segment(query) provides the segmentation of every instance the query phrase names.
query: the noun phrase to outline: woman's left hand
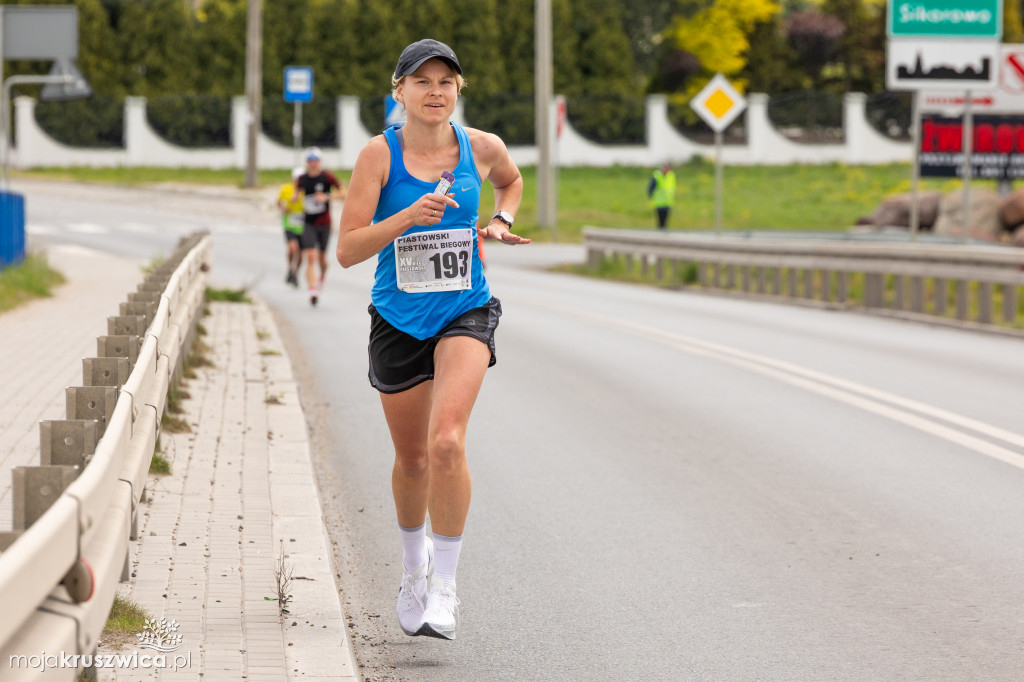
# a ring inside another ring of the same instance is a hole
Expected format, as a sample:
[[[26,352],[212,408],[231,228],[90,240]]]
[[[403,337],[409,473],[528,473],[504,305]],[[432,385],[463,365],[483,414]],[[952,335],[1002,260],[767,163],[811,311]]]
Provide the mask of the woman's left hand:
[[[527,244],[531,243],[530,239],[519,236],[512,233],[505,224],[499,221],[495,221],[482,228],[478,228],[478,234],[484,238],[498,240],[508,245]]]

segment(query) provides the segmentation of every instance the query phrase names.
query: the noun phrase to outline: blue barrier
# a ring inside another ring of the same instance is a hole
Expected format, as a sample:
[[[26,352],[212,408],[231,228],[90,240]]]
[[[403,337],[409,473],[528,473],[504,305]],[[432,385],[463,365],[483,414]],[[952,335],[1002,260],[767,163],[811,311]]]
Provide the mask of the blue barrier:
[[[25,259],[25,223],[24,200],[23,195],[13,192],[0,190],[0,270],[10,265],[17,265]]]

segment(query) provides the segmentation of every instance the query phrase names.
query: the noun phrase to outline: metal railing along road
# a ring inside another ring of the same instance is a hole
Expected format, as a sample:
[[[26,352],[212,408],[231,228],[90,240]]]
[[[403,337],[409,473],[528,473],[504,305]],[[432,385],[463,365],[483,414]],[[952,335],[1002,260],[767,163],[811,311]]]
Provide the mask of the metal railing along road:
[[[610,265],[663,283],[694,284],[706,289],[767,296],[780,300],[808,302],[835,308],[850,308],[904,317],[983,327],[1024,335],[1024,319],[1021,308],[1024,279],[1024,249],[991,245],[857,238],[851,235],[828,235],[827,239],[804,235],[774,235],[770,233],[706,234],[621,230],[585,227],[582,234],[590,270]]]
[[[67,421],[41,421],[40,467],[16,467],[12,472],[14,531],[0,534],[0,600],[0,679],[32,679],[43,674],[39,669],[14,669],[7,664],[15,657],[57,653],[88,655],[95,651],[120,581],[128,578],[129,539],[136,537],[138,507],[159,433],[169,387],[178,380],[204,303],[205,275],[211,258],[211,238],[203,232],[181,240],[172,257],[153,270],[120,307],[120,315],[108,318],[108,335],[98,337],[99,357],[83,359],[83,386],[67,388]],[[78,679],[78,669],[50,669],[48,679]]]

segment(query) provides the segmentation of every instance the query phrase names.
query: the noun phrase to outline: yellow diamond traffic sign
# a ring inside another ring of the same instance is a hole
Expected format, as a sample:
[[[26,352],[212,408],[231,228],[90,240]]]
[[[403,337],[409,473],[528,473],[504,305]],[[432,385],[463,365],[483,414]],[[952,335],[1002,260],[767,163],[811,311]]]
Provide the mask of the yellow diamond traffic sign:
[[[691,101],[690,105],[715,132],[721,132],[739,116],[746,107],[746,101],[732,85],[722,74],[718,73],[709,82]]]
[[[723,90],[719,89],[713,92],[707,99],[705,103],[708,110],[718,119],[723,118],[733,106],[734,102]]]

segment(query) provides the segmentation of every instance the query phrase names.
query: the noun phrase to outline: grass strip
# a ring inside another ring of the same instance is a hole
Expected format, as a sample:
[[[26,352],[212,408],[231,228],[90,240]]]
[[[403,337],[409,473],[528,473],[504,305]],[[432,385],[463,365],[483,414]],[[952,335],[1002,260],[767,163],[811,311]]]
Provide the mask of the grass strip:
[[[0,271],[0,313],[13,309],[33,299],[51,297],[53,288],[65,282],[65,277],[59,272],[51,268],[45,254],[29,253],[20,264],[10,266]]]

